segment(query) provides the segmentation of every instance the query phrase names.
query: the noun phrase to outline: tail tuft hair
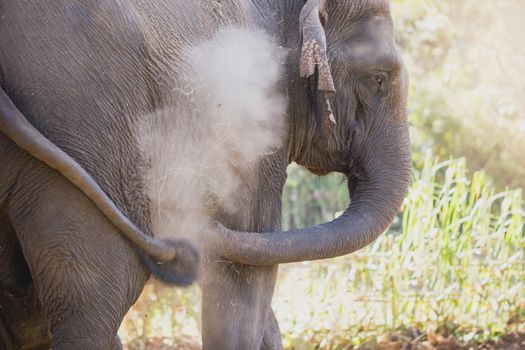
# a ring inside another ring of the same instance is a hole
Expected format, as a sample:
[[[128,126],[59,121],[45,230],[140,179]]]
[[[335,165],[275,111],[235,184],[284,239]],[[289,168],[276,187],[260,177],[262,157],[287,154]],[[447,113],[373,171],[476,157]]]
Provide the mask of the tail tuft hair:
[[[172,260],[165,262],[157,262],[150,256],[143,252],[139,252],[141,260],[148,270],[152,273],[154,277],[167,284],[172,285],[180,286],[182,287],[191,285],[199,276],[200,262],[200,257],[198,252],[192,244],[185,240],[165,240],[166,243],[174,247],[176,251],[176,257]]]

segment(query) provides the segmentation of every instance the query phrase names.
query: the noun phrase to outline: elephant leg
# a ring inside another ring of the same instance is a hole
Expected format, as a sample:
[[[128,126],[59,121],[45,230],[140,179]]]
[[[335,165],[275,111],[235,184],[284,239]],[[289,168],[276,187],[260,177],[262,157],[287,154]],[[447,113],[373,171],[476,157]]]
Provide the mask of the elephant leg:
[[[22,191],[9,213],[24,255],[32,275],[37,294],[47,317],[52,337],[52,348],[57,350],[68,349],[98,349],[105,350],[119,347],[115,343],[118,328],[123,318],[140,293],[149,276],[130,246],[85,196],[60,176],[51,174],[37,182],[42,185],[36,193]]]
[[[270,310],[264,331],[263,340],[261,350],[283,350],[282,338],[278,323],[274,313],[273,309]]]
[[[0,313],[0,350],[10,350],[14,349],[13,335],[11,334],[10,329],[7,328],[7,325],[3,319],[2,315]]]
[[[276,276],[277,266],[256,267],[237,264],[222,260],[206,266],[201,285],[203,294],[202,317],[203,350],[236,350],[257,349],[261,348],[265,325],[271,306],[271,300]]]
[[[113,346],[111,350],[122,350],[123,348],[122,343],[119,336],[117,335],[114,340]]]
[[[51,347],[47,321],[34,288],[29,270],[26,264],[13,228],[7,216],[0,213],[0,341],[6,349],[47,350]]]
[[[5,338],[7,343],[6,348],[10,350],[13,349],[36,350],[48,350],[51,346],[51,340],[46,319],[32,284],[24,292],[20,292],[16,295],[12,295],[8,292],[4,291],[0,291],[0,304],[1,308],[0,321],[0,328],[4,328],[1,338]]]

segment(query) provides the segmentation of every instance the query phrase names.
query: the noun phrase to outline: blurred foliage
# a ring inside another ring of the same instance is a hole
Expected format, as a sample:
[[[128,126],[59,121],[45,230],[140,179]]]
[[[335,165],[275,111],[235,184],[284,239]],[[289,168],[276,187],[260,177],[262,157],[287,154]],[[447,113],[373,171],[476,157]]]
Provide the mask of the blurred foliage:
[[[395,23],[396,39],[404,55],[411,77],[411,86],[409,104],[409,117],[416,162],[428,148],[441,157],[467,157],[471,169],[485,169],[500,187],[525,187],[525,78],[525,36],[521,35],[525,10],[525,0],[392,0],[391,5]]]
[[[518,190],[496,193],[482,170],[469,177],[465,159],[452,160],[440,163],[428,153],[423,160],[421,170],[414,172],[414,178],[403,207],[400,219],[400,232],[388,232],[368,247],[350,255],[332,260],[289,265],[282,268],[274,305],[288,349],[306,350],[321,349],[340,349],[352,344],[360,344],[390,330],[416,327],[421,330],[443,328],[465,340],[485,340],[507,332],[525,329],[525,215],[522,191]]]
[[[200,344],[201,294],[199,289],[195,286],[184,289],[167,287],[156,281],[151,281],[145,288],[139,300],[129,312],[123,322],[118,334],[128,350],[161,349],[165,347],[173,347],[180,350],[193,349]]]
[[[349,200],[349,196],[346,186],[346,179],[343,175],[335,174],[328,176],[319,177],[312,174],[305,169],[294,164],[288,166],[288,178],[284,190],[282,204],[283,209],[282,224],[284,229],[303,227],[323,222],[334,218],[339,212],[348,206]]]

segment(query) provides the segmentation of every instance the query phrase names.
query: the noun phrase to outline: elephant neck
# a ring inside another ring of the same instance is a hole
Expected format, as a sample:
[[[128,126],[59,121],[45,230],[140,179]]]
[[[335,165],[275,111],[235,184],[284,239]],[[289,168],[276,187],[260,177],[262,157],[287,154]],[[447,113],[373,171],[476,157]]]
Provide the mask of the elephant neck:
[[[287,49],[298,47],[300,42],[299,17],[304,1],[302,0],[251,0],[250,5],[251,14],[256,26],[263,30],[273,37],[279,45]]]
[[[251,8],[251,13],[255,26],[270,35],[280,47],[284,49],[285,56],[281,86],[282,93],[288,97],[287,119],[286,126],[287,130],[283,148],[288,163],[295,162],[301,163],[302,159],[312,153],[310,148],[315,137],[315,131],[312,127],[315,123],[310,112],[310,103],[304,81],[300,76],[301,37],[299,26],[300,13],[304,5],[304,0],[252,0],[250,4]]]
[[[288,163],[294,162],[307,167],[312,163],[311,156],[315,153],[312,148],[317,142],[318,135],[316,128],[316,124],[315,117],[312,111],[311,101],[308,97],[308,92],[304,85],[304,83],[297,73],[296,78],[291,78],[289,84],[288,92],[287,125],[287,131],[286,152]]]
[[[307,123],[301,119],[307,118],[307,100],[304,89],[299,73],[299,65],[301,50],[301,39],[299,27],[299,17],[304,4],[304,0],[252,0],[250,4],[253,19],[257,28],[261,29],[274,38],[275,42],[284,49],[285,56],[281,86],[282,93],[288,98],[286,139],[284,143],[284,150],[288,163],[297,160],[298,156],[309,142],[301,136],[308,136],[308,131],[304,129]]]

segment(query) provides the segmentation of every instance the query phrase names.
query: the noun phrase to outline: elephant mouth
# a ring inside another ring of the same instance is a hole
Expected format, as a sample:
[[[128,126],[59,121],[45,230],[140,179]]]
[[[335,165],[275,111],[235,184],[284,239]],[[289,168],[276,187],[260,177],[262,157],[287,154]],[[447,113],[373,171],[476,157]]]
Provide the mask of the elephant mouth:
[[[320,168],[313,167],[304,165],[305,168],[312,173],[319,176],[323,176],[328,174],[333,171]],[[301,164],[297,163],[300,165],[303,165]]]
[[[351,172],[352,166],[352,162],[347,154],[343,155],[337,155],[337,157],[326,155],[318,157],[323,161],[316,162],[311,160],[307,161],[303,159],[296,159],[295,161],[298,165],[302,166],[312,173],[319,176],[324,176],[333,172],[341,173],[347,175]],[[345,159],[340,161],[339,158]]]

